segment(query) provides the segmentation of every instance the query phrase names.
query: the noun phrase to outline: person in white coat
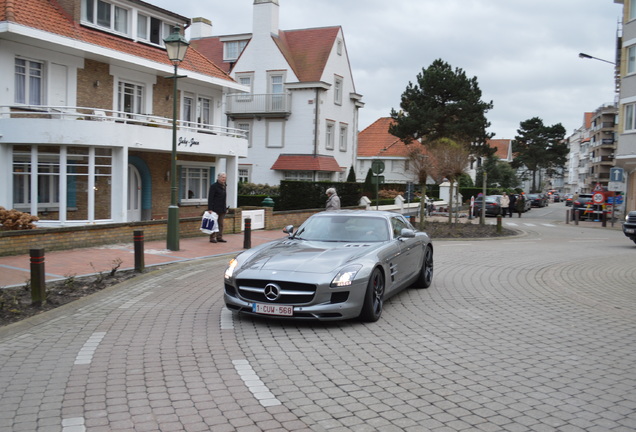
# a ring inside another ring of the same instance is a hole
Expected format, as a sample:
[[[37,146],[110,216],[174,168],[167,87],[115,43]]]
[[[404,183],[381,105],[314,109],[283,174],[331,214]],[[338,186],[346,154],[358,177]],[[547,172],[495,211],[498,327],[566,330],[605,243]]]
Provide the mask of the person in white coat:
[[[326,192],[328,198],[326,202],[326,210],[339,210],[340,208],[340,199],[336,192],[335,188],[330,188],[326,190]]]
[[[506,192],[503,192],[503,194],[500,201],[502,218],[503,217],[507,217],[506,216],[509,212],[510,203],[510,199]],[[512,215],[509,216],[512,217]]]

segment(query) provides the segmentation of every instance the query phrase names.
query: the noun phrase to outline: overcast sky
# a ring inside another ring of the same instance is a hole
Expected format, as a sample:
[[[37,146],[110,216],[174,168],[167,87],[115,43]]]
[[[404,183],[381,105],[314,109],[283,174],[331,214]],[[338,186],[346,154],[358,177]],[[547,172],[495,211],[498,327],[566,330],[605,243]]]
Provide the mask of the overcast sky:
[[[415,82],[418,73],[439,58],[477,79],[485,101],[493,101],[494,108],[486,114],[496,138],[514,138],[520,122],[533,117],[541,117],[546,125],[562,123],[569,135],[583,123],[583,114],[615,100],[613,66],[598,60],[578,58],[579,51],[613,62],[615,58],[616,34],[622,7],[611,0],[280,0],[280,29],[285,30],[341,25],[343,29],[357,92],[363,95],[365,106],[360,112],[360,131],[380,117],[389,116],[392,108],[399,109],[400,97],[409,81]],[[212,20],[214,35],[251,32],[253,0],[145,0],[150,3],[190,18],[201,16]]]

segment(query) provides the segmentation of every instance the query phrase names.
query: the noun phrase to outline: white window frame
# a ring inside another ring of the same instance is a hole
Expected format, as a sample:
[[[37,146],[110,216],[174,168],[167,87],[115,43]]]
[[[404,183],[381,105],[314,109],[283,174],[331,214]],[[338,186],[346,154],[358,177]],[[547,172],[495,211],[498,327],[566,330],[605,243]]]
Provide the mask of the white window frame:
[[[333,172],[322,171],[318,171],[316,174],[316,181],[332,181]]]
[[[236,124],[236,128],[245,132],[247,140],[248,140],[248,148],[252,148],[251,132],[252,126],[251,122],[247,121],[237,121]]]
[[[121,79],[118,80],[117,93],[117,111],[126,114],[122,114],[131,116],[137,114],[143,114],[145,111],[146,86],[143,84],[127,80]],[[133,89],[132,98],[133,103],[131,107],[131,111],[126,111],[125,100],[125,94],[131,94],[124,91],[127,89]]]
[[[14,64],[14,80],[15,90],[14,101],[17,104],[32,105],[44,105],[45,62],[21,57],[16,57]],[[34,67],[39,65],[39,69]],[[35,87],[38,91],[33,91]]]
[[[129,36],[131,32],[131,22],[133,14],[133,10],[111,2],[103,0],[82,0],[82,23],[91,26],[106,30],[110,32]],[[108,6],[109,10],[108,23],[100,22],[99,11],[100,7]],[[124,13],[124,23],[118,22],[119,15]],[[89,12],[89,4],[92,10]]]
[[[232,41],[223,41],[223,61],[229,62],[237,60],[241,54],[248,42],[248,40],[236,40]]]
[[[347,124],[341,123],[339,129],[339,150],[343,152],[347,152],[347,144],[348,126]]]
[[[285,96],[285,72],[276,71],[276,72],[267,72],[268,82],[268,88],[269,98],[268,109],[272,111],[278,112],[282,110],[284,106]]]
[[[342,105],[343,82],[343,77],[336,75],[334,77],[334,103],[337,105]]]
[[[238,171],[238,181],[244,183],[250,183],[251,181],[251,166],[239,166]]]
[[[253,94],[253,73],[237,73],[236,76],[238,82],[242,85],[249,86],[251,92],[247,93],[242,93],[237,97],[237,101],[252,101],[253,97],[252,92]]]
[[[180,169],[180,174],[179,181],[181,186],[179,188],[179,202],[185,204],[202,204],[207,203],[210,181],[210,171],[212,166],[208,163],[184,161],[182,162],[177,162]],[[185,195],[187,190],[192,190],[189,184],[190,181],[198,181],[199,184],[197,188],[200,194],[199,196],[187,197]],[[188,176],[190,173],[195,174],[199,174],[197,178]]]
[[[624,131],[629,132],[636,131],[636,103],[624,104]]]
[[[150,44],[163,47],[165,45],[163,40],[171,34],[174,25],[166,22],[160,19],[145,13],[138,12],[136,15],[136,39]],[[153,41],[152,35],[153,19],[159,22],[159,33],[156,41]],[[141,32],[140,20],[145,20],[144,31]]]
[[[283,171],[283,180],[300,181],[313,181],[313,173],[310,171]]]
[[[632,45],[632,46],[627,47],[626,52],[627,56],[627,74],[631,74],[636,73],[636,45]]]
[[[332,150],[334,149],[335,137],[335,125],[336,125],[335,121],[329,120],[327,120],[326,125],[325,148],[328,150]]]
[[[184,91],[183,95],[181,115],[182,120],[186,125],[191,127],[195,125],[196,109],[196,102],[195,104],[196,97],[193,93],[185,92]]]

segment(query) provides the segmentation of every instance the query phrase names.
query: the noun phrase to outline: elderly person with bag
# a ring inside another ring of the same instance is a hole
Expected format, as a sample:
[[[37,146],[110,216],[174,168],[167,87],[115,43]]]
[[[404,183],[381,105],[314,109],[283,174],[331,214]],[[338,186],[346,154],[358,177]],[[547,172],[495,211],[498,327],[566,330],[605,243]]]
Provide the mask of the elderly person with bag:
[[[218,232],[214,232],[210,235],[209,242],[214,243],[220,242],[223,243],[227,242],[223,238],[224,218],[227,212],[226,195],[227,197],[226,188],[226,179],[227,177],[225,173],[219,173],[217,177],[217,181],[210,186],[208,197],[208,211],[212,211],[218,215]]]

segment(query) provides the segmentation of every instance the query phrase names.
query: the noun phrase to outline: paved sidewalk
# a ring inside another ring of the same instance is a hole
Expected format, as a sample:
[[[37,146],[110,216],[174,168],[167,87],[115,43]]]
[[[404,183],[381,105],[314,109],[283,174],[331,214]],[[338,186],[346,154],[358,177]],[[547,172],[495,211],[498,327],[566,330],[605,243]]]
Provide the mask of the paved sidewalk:
[[[134,268],[134,245],[131,238],[131,243],[114,244],[60,251],[45,252],[45,269],[47,282],[66,278],[70,276],[79,277],[95,274],[101,272],[110,272],[121,259],[120,271]],[[244,250],[244,233],[224,235],[227,243],[210,243],[207,235],[191,238],[180,238],[180,251],[171,251],[166,249],[166,240],[152,241],[146,241],[144,245],[145,254],[144,259],[146,267],[237,253]],[[22,285],[30,279],[30,259],[29,254],[13,256],[0,257],[0,288]],[[281,230],[257,230],[251,232],[251,247],[286,236]]]

